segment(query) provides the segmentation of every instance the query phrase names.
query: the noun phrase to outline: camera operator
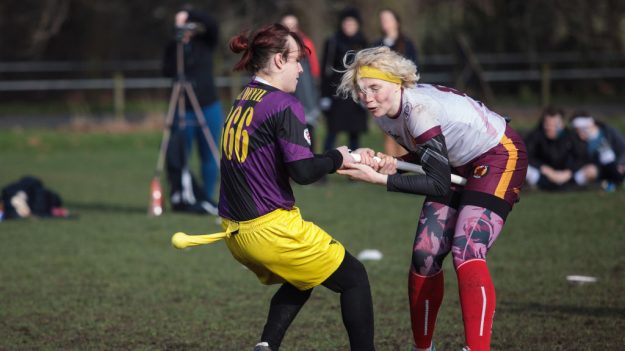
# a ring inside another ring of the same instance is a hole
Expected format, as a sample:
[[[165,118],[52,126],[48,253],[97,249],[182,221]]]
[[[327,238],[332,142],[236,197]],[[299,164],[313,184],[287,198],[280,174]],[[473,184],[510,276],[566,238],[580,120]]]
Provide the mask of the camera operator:
[[[205,118],[206,123],[215,142],[219,142],[223,121],[223,114],[214,81],[213,68],[213,56],[218,40],[218,27],[216,22],[208,15],[189,8],[184,8],[175,15],[175,36],[167,45],[164,53],[163,68],[163,75],[177,79],[185,79],[190,82],[196,95]],[[172,132],[184,130],[186,140],[187,160],[192,148],[193,139],[197,139],[200,158],[203,188],[206,198],[214,205],[213,194],[218,175],[218,160],[214,158],[202,130],[188,97],[186,96],[184,120],[176,114],[172,127]],[[184,65],[184,77],[179,77],[177,68],[178,45],[182,45],[182,54]]]

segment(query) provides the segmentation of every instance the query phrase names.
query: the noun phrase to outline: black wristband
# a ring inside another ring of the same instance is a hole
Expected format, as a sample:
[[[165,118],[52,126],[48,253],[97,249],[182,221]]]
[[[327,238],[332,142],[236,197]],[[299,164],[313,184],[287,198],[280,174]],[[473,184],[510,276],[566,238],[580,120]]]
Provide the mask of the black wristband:
[[[328,173],[334,173],[339,168],[340,168],[343,162],[343,157],[339,150],[333,149],[330,150],[324,153],[324,156],[328,157],[332,160],[333,164],[333,169]]]

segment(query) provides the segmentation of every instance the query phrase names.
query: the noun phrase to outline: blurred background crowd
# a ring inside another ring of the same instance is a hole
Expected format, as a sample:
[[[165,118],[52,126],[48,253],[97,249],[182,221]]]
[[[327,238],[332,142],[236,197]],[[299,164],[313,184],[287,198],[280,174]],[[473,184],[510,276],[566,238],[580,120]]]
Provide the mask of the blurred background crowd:
[[[416,1],[412,0],[293,1],[281,0],[270,2],[256,0],[208,1],[123,1],[47,0],[35,2],[10,0],[0,3],[0,127],[65,126],[80,130],[98,127],[116,131],[138,128],[166,128],[164,116],[174,101],[170,96],[172,82],[184,77],[192,83],[200,107],[199,118],[188,97],[185,111],[176,111],[172,129],[184,130],[187,151],[197,139],[205,197],[212,203],[215,197],[216,163],[201,130],[202,118],[217,141],[227,106],[249,78],[231,71],[236,58],[227,48],[228,39],[243,29],[278,21],[300,34],[311,51],[299,81],[297,96],[303,104],[316,153],[334,147],[341,137],[353,150],[362,144],[361,136],[369,131],[368,112],[356,103],[336,97],[335,91],[346,52],[385,44],[418,64],[422,82],[452,86],[495,107],[496,112],[511,117],[516,128],[525,132],[532,162],[527,181],[532,188],[550,190],[576,189],[597,186],[609,191],[622,187],[625,170],[622,103],[625,92],[625,3],[614,0],[533,1],[475,0]],[[389,138],[381,144],[387,153],[399,155],[404,151]],[[177,68],[176,42],[183,44],[183,75]]]

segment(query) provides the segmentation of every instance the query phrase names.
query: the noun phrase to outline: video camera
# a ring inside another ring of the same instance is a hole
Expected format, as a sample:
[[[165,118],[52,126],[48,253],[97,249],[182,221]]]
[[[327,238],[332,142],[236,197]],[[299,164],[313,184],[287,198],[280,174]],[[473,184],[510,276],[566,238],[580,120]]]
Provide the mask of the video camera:
[[[185,35],[186,33],[190,33],[192,35],[200,34],[204,32],[205,28],[203,24],[196,22],[188,22],[180,26],[176,26],[175,29],[175,36],[177,41],[181,41]]]

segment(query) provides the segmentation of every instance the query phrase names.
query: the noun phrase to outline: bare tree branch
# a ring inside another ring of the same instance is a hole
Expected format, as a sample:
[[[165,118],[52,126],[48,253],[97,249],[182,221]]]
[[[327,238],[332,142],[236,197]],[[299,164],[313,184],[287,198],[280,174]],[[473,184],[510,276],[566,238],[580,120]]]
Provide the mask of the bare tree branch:
[[[44,50],[50,38],[58,34],[62,25],[67,18],[70,0],[46,0],[39,20],[31,36],[31,40],[30,45],[27,51],[29,56],[36,57],[40,55]]]

